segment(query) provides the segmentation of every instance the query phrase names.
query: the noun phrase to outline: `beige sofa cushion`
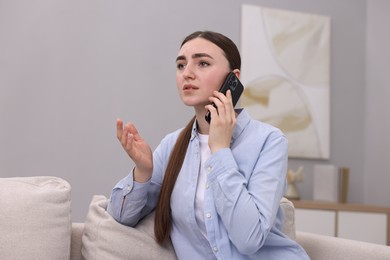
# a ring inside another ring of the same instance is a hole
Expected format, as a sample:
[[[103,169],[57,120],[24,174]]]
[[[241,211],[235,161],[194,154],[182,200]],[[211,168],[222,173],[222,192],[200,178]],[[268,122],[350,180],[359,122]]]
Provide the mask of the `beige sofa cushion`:
[[[170,243],[165,247],[159,246],[154,239],[154,218],[153,213],[144,219],[134,228],[122,225],[113,219],[106,211],[108,200],[104,195],[95,195],[92,200],[85,222],[84,233],[82,239],[82,255],[87,260],[118,259],[135,259],[139,260],[146,259],[157,259],[161,260],[176,259],[173,247]]]
[[[285,221],[283,227],[283,233],[293,240],[297,239],[296,238],[295,233],[296,235],[295,220],[295,209],[293,203],[286,198],[283,197],[280,202],[281,207],[284,212],[285,217]]]
[[[71,188],[68,182],[62,179],[55,177],[43,176],[41,177],[30,177],[0,178],[0,259],[69,259],[70,253],[71,225],[71,201],[70,194]]]
[[[311,259],[320,260],[336,259],[339,260],[390,260],[390,246],[383,245],[365,242],[328,236],[305,232],[297,231],[297,241],[306,251]]]

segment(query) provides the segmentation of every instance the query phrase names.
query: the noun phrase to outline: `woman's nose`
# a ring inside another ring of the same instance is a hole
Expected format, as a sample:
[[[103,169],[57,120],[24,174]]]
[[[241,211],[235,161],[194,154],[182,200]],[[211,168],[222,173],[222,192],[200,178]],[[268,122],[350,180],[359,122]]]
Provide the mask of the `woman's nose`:
[[[183,72],[183,76],[185,79],[189,78],[193,79],[195,76],[194,71],[191,65],[187,64]]]

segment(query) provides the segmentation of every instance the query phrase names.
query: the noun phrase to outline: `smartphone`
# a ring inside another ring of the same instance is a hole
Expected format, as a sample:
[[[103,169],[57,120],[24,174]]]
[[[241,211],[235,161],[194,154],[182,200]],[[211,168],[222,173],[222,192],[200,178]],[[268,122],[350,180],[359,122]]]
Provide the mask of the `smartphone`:
[[[243,85],[242,84],[236,76],[234,72],[230,72],[227,76],[226,80],[224,82],[219,90],[219,92],[220,92],[226,95],[227,90],[230,89],[232,96],[233,107],[236,105],[244,89]],[[211,116],[210,111],[208,111],[205,117],[206,121],[210,124]]]

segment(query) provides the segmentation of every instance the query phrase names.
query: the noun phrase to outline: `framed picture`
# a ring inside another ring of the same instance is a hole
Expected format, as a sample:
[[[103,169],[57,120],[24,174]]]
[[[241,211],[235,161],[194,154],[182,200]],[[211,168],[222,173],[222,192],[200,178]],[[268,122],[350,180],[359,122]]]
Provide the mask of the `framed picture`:
[[[242,5],[241,42],[242,66],[241,80],[246,88],[240,100],[240,105],[246,108],[254,118],[280,128],[288,138],[289,144],[289,157],[320,159],[329,159],[330,125],[330,18],[326,16],[289,11],[251,5]]]

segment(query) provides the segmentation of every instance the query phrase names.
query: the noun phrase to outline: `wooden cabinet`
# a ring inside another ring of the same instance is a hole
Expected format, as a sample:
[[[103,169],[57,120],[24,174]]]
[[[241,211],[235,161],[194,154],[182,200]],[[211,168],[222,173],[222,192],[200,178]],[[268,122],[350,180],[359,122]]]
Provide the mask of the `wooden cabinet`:
[[[297,230],[319,234],[332,236],[356,240],[386,245],[390,245],[390,208],[346,203],[336,203],[317,201],[306,201],[292,200],[295,207],[295,222]]]
[[[336,211],[322,210],[300,209],[295,209],[295,217],[296,229],[299,230],[319,234],[331,236],[336,236],[335,226],[336,224]]]

